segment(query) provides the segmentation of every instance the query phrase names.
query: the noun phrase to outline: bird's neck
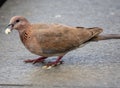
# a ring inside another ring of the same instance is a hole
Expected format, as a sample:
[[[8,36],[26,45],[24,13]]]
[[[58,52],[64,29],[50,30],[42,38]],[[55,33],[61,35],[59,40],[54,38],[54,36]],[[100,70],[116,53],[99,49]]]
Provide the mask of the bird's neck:
[[[21,35],[25,32],[31,30],[31,25],[25,25],[27,26],[23,26],[18,29],[19,35]]]
[[[29,27],[26,29],[20,30],[19,33],[21,41],[24,43],[31,37],[29,37],[31,34],[31,30],[32,32],[31,27]]]

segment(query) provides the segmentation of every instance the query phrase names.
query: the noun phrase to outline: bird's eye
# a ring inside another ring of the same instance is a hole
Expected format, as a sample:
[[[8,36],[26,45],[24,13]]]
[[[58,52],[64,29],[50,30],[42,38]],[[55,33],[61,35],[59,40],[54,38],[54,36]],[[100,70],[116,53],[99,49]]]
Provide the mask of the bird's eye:
[[[16,24],[17,23],[21,20],[16,20]]]

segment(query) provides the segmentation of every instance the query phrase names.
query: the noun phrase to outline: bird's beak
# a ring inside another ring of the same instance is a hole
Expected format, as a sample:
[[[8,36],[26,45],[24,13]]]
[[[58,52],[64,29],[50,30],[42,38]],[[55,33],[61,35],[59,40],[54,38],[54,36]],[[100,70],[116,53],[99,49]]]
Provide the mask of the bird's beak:
[[[6,27],[5,34],[9,34],[13,29],[13,24],[10,24]]]

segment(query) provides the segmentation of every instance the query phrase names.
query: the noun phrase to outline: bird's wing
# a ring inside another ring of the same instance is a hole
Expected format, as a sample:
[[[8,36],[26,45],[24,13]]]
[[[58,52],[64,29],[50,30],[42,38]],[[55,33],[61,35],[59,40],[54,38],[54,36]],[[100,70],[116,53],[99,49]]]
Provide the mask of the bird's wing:
[[[78,28],[72,27],[71,27],[59,24],[53,24],[49,25],[45,24],[47,25],[44,24],[44,27],[39,26],[35,31],[35,36],[37,40],[39,45],[41,48],[43,53],[46,54],[54,54],[68,52],[70,50],[75,48],[79,46],[93,37],[99,34],[102,31],[98,28],[90,28],[89,30],[85,28],[81,27],[76,27]]]

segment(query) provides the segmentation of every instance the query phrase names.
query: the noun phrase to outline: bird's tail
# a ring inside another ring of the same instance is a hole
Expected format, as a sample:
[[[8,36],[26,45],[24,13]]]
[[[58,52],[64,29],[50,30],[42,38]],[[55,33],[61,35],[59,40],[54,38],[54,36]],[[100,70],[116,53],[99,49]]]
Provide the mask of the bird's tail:
[[[91,41],[97,41],[101,40],[114,39],[120,39],[120,34],[107,34],[105,35],[98,35],[92,38]]]

